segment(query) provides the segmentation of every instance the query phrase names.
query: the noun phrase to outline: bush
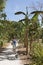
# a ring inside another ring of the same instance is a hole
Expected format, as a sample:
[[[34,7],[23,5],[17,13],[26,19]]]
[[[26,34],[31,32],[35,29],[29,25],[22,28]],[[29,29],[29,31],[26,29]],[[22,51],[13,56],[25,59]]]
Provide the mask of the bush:
[[[32,65],[43,65],[43,45],[38,43],[34,44],[33,45],[32,54],[32,58],[33,62]]]

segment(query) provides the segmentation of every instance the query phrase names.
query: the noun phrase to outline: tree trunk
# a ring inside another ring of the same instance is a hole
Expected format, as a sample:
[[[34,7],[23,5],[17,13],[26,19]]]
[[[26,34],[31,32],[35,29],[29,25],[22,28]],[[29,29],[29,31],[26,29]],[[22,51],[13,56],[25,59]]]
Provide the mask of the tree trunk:
[[[33,41],[31,36],[30,43],[30,53],[32,49],[32,43]]]
[[[24,47],[26,47],[26,38],[25,40],[26,35],[24,38]]]
[[[26,48],[26,56],[28,53],[28,31],[26,29],[25,33],[24,44],[24,45]]]
[[[27,43],[26,48],[26,56],[28,53],[28,40],[27,42],[26,45]]]

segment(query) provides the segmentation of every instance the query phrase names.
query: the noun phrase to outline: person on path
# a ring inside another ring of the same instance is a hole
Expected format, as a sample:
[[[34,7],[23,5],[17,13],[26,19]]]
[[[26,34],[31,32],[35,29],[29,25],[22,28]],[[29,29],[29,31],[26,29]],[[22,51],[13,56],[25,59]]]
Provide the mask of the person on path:
[[[15,36],[12,41],[13,49],[13,51],[16,50],[16,41]]]

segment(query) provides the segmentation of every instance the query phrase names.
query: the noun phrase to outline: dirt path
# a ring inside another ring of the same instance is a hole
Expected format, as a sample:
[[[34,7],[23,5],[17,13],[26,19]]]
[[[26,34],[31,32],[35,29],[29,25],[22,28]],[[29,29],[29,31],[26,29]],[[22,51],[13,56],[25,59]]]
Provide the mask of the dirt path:
[[[16,52],[16,54],[14,50],[13,52],[13,47],[10,42],[9,44],[5,50],[1,53],[0,54],[0,65],[20,65],[29,64],[30,63],[30,59],[27,59],[27,55],[19,54]],[[19,48],[19,49],[16,50],[19,51],[17,50],[22,51],[25,50],[23,48]],[[17,45],[18,47],[18,44]]]

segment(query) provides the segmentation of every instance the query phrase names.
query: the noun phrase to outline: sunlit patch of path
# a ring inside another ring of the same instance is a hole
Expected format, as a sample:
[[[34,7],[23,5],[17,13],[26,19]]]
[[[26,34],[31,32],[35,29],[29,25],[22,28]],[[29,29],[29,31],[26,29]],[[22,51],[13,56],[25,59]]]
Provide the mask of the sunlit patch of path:
[[[23,62],[20,60],[14,60],[12,61],[6,60],[2,61],[0,61],[0,65],[22,65],[24,64],[20,64]]]
[[[7,48],[13,48],[13,47],[10,42],[9,45]]]

